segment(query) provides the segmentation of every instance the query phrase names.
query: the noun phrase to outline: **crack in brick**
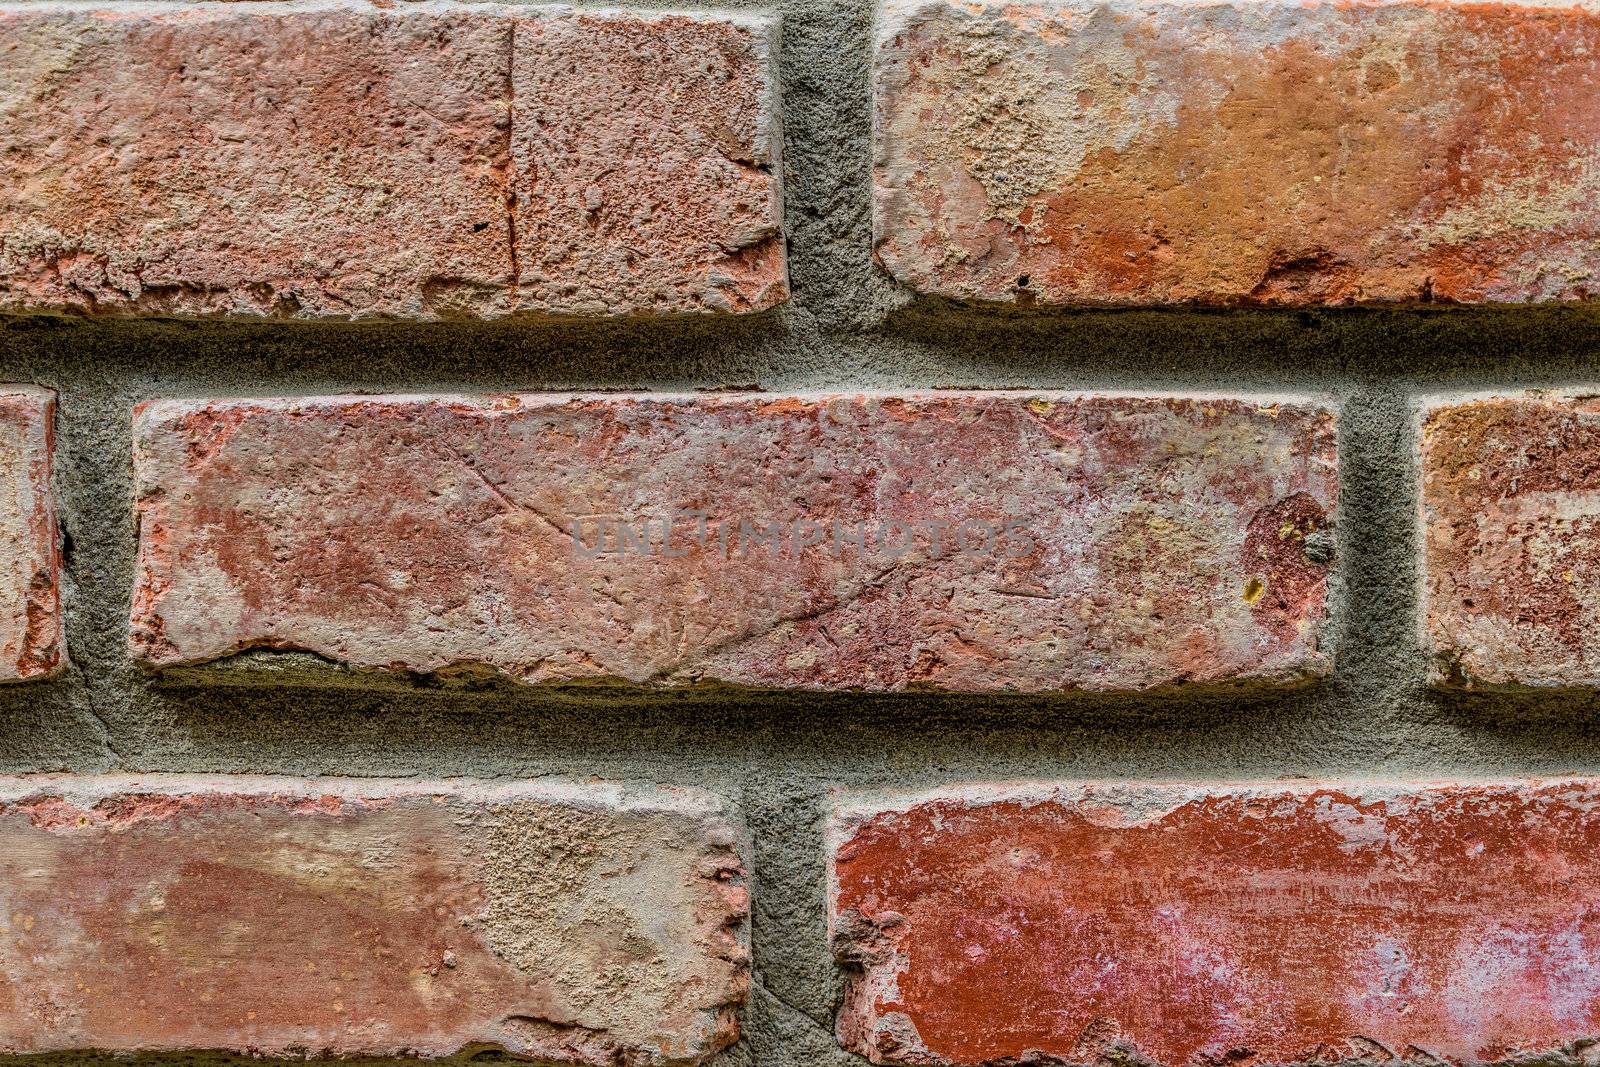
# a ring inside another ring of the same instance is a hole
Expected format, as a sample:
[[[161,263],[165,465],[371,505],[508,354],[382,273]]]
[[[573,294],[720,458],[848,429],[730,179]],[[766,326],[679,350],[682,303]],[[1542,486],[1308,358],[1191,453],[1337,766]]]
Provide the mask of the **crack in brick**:
[[[516,24],[513,20],[506,33],[508,43],[504,86],[506,111],[504,148],[505,152],[505,190],[504,197],[509,263],[511,277],[509,290],[510,302],[514,309],[520,284],[520,264],[518,256],[517,217],[517,171],[515,159],[515,82]]]

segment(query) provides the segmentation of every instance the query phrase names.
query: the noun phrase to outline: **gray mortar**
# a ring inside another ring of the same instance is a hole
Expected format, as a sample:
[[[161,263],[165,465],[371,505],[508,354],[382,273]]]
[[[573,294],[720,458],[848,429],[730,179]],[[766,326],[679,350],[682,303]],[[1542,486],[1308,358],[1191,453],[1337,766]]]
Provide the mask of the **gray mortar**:
[[[67,535],[69,675],[0,691],[0,769],[8,772],[141,770],[347,775],[610,778],[708,786],[741,807],[753,837],[755,987],[741,1044],[716,1059],[717,1067],[834,1067],[865,1062],[837,1050],[830,1034],[840,986],[824,935],[822,817],[831,785],[922,786],[959,780],[1037,778],[1227,779],[1290,776],[1486,776],[1600,772],[1595,696],[1444,695],[1427,689],[1416,624],[1412,397],[1427,392],[1593,384],[1600,380],[1600,312],[1499,309],[1318,312],[1008,313],[908,300],[870,265],[868,0],[788,0],[782,6],[787,218],[794,297],[789,307],[747,320],[334,326],[13,319],[0,322],[0,380],[38,382],[60,391],[58,485]],[[358,390],[687,389],[734,386],[772,390],[966,386],[1323,392],[1341,403],[1340,661],[1329,683],[1297,692],[988,700],[939,696],[771,695],[560,698],[531,691],[279,686],[255,668],[219,668],[234,684],[160,685],[129,664],[124,647],[134,545],[130,490],[129,409],[153,396],[286,395]]]

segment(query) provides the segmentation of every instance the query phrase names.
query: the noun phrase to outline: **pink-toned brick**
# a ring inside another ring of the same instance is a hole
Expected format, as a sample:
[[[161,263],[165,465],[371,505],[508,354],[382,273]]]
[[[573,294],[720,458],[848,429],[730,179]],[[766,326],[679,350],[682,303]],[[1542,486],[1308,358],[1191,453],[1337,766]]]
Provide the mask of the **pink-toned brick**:
[[[784,300],[773,24],[760,17],[574,11],[556,6],[312,4],[0,4],[0,137],[8,167],[0,192],[0,310],[127,314],[428,319],[537,313],[596,315],[756,310]]]
[[[8,978],[0,997],[0,1050],[7,1054],[94,1050],[119,1054],[221,1050],[257,1056],[435,1056],[497,1048],[545,1062],[602,1067],[696,1063],[738,1038],[735,1012],[747,988],[746,896],[734,832],[712,800],[697,792],[585,786],[150,776],[149,777],[0,779],[0,966]]]
[[[140,548],[131,629],[132,654],[157,669],[202,663],[255,647],[308,650],[362,668],[441,672],[484,667],[530,684],[616,681],[669,686],[708,682],[767,687],[1023,691],[1147,689],[1189,683],[1293,683],[1326,674],[1326,586],[1336,489],[1333,416],[1309,402],[954,392],[830,397],[524,395],[155,401],[135,416]],[[623,541],[624,527],[650,536],[649,547]]]
[[[1600,111],[1591,105],[1600,70],[1600,12],[1579,3],[1432,3],[1428,0],[1111,3],[1103,0],[881,0],[875,58],[877,252],[889,272],[913,289],[952,298],[1049,304],[1306,304],[1390,301],[1531,302],[1589,300],[1598,292],[1594,251],[1600,228]]]
[[[1591,779],[1473,784],[1285,783],[1215,786],[1135,784],[964,787],[916,795],[844,795],[830,824],[830,919],[836,950],[849,975],[838,1027],[841,1042],[875,1062],[939,1067],[980,1064],[1125,1062],[1129,1054],[1166,1067],[1226,1063],[1333,1062],[1351,1060],[1481,1063],[1570,1051],[1600,1033],[1600,890],[1600,783]]]
[[[512,154],[515,189],[516,311],[621,314],[622,312],[759,311],[788,298],[780,196],[781,118],[778,113],[776,22],[752,16],[701,16],[574,11],[562,16],[518,20],[512,56],[514,91]]]
[[[1422,420],[1422,522],[1424,530],[1424,633],[1438,683],[1464,688],[1600,686],[1600,398],[1586,395],[1532,394],[1512,397],[1457,398],[1430,403]]]
[[[57,674],[66,664],[60,605],[60,558],[51,474],[54,439],[55,394],[48,390],[25,386],[0,386],[0,549],[0,681],[28,680]]]

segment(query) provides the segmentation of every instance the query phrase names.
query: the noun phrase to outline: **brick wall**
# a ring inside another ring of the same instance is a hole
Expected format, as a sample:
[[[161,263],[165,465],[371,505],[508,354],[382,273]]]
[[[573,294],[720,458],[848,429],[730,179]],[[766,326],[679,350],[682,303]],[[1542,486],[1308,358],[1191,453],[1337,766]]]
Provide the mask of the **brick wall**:
[[[1600,681],[1600,411],[1596,402],[1600,22],[1589,10],[1545,5],[808,1],[685,8],[341,1],[0,3],[0,682],[0,1055],[423,1058],[498,1052],[587,1067],[1276,1063],[1343,1060],[1592,1064],[1600,1047],[1600,762],[1593,694]]]

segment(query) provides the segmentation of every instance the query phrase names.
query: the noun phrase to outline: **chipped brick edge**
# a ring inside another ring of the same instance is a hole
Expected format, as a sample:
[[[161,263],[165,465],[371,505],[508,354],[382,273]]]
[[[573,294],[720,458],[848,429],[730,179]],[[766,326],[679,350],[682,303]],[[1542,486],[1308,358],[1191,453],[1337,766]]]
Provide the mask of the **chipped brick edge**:
[[[28,543],[18,546],[19,561],[31,562],[31,573],[24,588],[26,622],[16,660],[0,668],[0,684],[11,684],[59,677],[68,669],[61,589],[63,579],[60,530],[57,515],[54,480],[57,395],[52,389],[31,385],[0,386],[0,400],[13,399],[29,405],[24,433],[34,446],[26,457],[23,477],[31,493],[31,512],[24,518],[31,536]]]
[[[1579,774],[1453,778],[1319,777],[1288,779],[1244,778],[1197,782],[1124,779],[1003,779],[992,781],[964,780],[946,785],[877,788],[835,785],[828,790],[823,813],[824,906],[828,944],[843,988],[835,1015],[834,1037],[846,1052],[877,1064],[868,1039],[851,1023],[868,1019],[878,987],[871,983],[868,968],[892,963],[890,946],[881,942],[881,927],[859,917],[838,913],[838,855],[864,824],[884,816],[905,814],[929,803],[952,802],[973,808],[1009,803],[1074,805],[1093,799],[1097,808],[1096,822],[1106,826],[1131,827],[1155,821],[1187,803],[1211,797],[1307,797],[1332,788],[1360,803],[1400,800],[1419,794],[1458,787],[1525,790],[1594,785],[1599,779]],[[1501,1063],[1561,1067],[1593,1067],[1600,1037],[1577,1037],[1558,1046]],[[1169,1067],[1113,1043],[1079,1067]],[[940,1067],[951,1062],[922,1046],[913,1029],[899,1062]],[[1267,1061],[1257,1067],[1291,1067],[1317,1061]],[[994,1067],[1023,1067],[1015,1060],[990,1060]],[[852,1016],[852,1006],[864,1004],[868,1010]],[[1047,1057],[1041,1064],[1070,1063]],[[1358,1058],[1355,1063],[1385,1062]]]
[[[745,317],[781,308],[793,299],[786,209],[781,45],[783,16],[778,11],[629,7],[620,4],[589,8],[548,0],[519,5],[483,0],[404,0],[399,5],[379,0],[256,0],[234,12],[263,14],[350,9],[386,10],[391,14],[492,14],[506,17],[513,25],[519,17],[582,17],[623,20],[670,16],[697,22],[726,24],[748,31],[761,82],[754,144],[765,156],[751,161],[771,176],[770,208],[779,270],[760,300],[742,308],[635,308],[620,315],[516,306],[517,286],[514,277],[503,291],[509,305],[503,313],[478,315],[365,313],[352,315],[285,315],[228,309],[179,311],[144,310],[133,304],[108,304],[90,313],[79,307],[49,304],[0,304],[0,320],[31,318],[173,321],[387,325],[409,326],[457,321],[534,323],[650,322]],[[0,6],[26,10],[99,11],[172,14],[185,6],[165,0],[98,0],[85,4],[69,0],[0,0]],[[507,256],[515,263],[516,250],[514,194],[517,187],[514,165],[508,161]],[[236,5],[208,0],[190,0],[205,8],[227,9]],[[508,56],[507,83],[515,75]]]
[[[301,396],[159,397],[137,402],[132,411],[135,556],[126,646],[130,658],[151,675],[177,685],[250,685],[269,683],[318,688],[406,691],[447,689],[489,693],[504,687],[558,695],[649,698],[658,694],[733,697],[779,693],[913,693],[926,690],[862,690],[811,686],[774,686],[733,679],[687,677],[651,687],[617,676],[531,681],[492,663],[463,661],[424,671],[341,662],[314,650],[255,641],[224,654],[188,659],[169,644],[153,605],[160,591],[147,558],[143,526],[158,506],[164,488],[148,479],[139,456],[149,432],[182,416],[213,406],[249,406],[257,410],[290,412],[353,403],[442,405],[487,412],[508,410],[535,411],[574,402],[753,403],[788,401],[814,403],[843,399],[970,397],[1039,400],[1067,404],[1093,400],[1241,404],[1267,411],[1290,407],[1317,416],[1333,450],[1331,523],[1336,539],[1344,521],[1338,450],[1340,406],[1331,394],[1316,392],[1102,389],[919,389],[803,390],[787,393],[739,392],[710,394],[663,390],[612,392],[577,390],[468,392],[321,393]],[[1172,682],[1141,689],[1072,688],[1029,691],[993,691],[975,694],[987,698],[1074,698],[1084,696],[1157,695],[1198,691],[1215,693],[1288,691],[1321,685],[1334,675],[1338,662],[1343,604],[1342,547],[1331,545],[1325,576],[1325,605],[1301,662],[1292,668],[1205,683]],[[927,690],[964,697],[964,690]]]
[[[473,1041],[446,1054],[421,1053],[423,1059],[449,1062],[495,1051],[516,1059],[547,1063],[676,1067],[699,1064],[738,1042],[752,981],[752,837],[739,812],[719,795],[703,788],[660,784],[638,785],[618,780],[526,780],[362,778],[153,772],[94,775],[54,773],[0,775],[0,811],[21,811],[45,830],[63,824],[112,823],[169,818],[183,811],[184,801],[217,798],[265,799],[316,810],[336,811],[345,803],[448,799],[490,810],[528,800],[605,816],[632,815],[679,817],[700,831],[710,849],[729,853],[732,873],[723,929],[731,933],[741,957],[734,962],[735,999],[699,1008],[707,1020],[708,1041],[682,1059],[608,1045],[603,1032],[557,1027],[552,1045],[545,1046],[537,1028],[526,1033],[507,1032],[505,1041]],[[81,1055],[215,1055],[226,1061],[258,1061],[260,1053],[249,1048],[64,1049],[29,1055],[35,1061],[76,1061]],[[357,1062],[391,1058],[381,1052],[337,1056]],[[126,804],[131,797],[151,800],[148,804]]]
[[[1425,659],[1425,683],[1435,689],[1454,694],[1579,694],[1600,688],[1600,678],[1557,681],[1512,680],[1468,669],[1459,649],[1442,645],[1430,624],[1432,596],[1432,574],[1428,549],[1429,505],[1426,490],[1426,437],[1432,417],[1454,408],[1488,402],[1573,402],[1600,401],[1600,385],[1571,385],[1562,387],[1425,392],[1413,398],[1408,424],[1411,430],[1410,458],[1416,478],[1413,499],[1412,557],[1415,563],[1413,626],[1418,644]]]

